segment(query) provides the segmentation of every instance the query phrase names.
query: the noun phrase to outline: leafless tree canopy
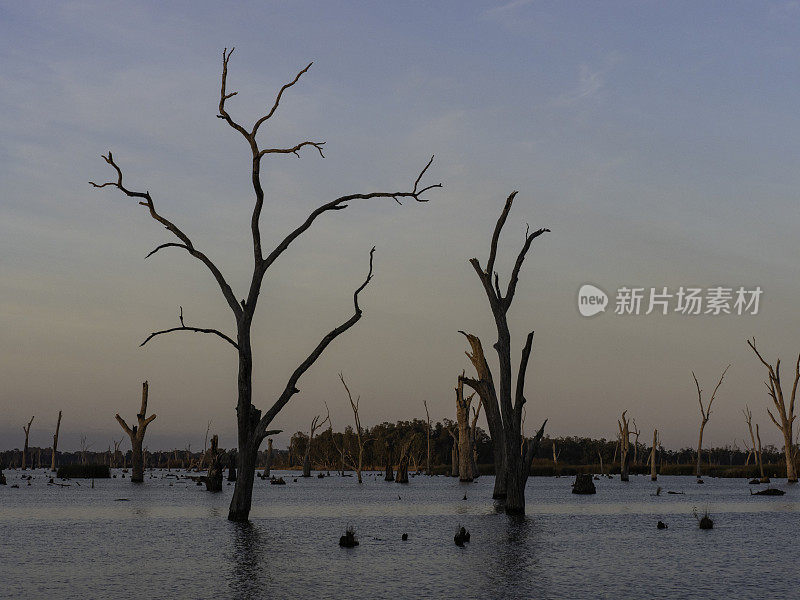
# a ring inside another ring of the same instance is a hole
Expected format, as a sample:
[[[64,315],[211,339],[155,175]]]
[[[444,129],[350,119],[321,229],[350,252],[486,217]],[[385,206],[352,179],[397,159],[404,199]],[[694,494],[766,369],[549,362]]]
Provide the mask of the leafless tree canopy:
[[[788,405],[786,394],[782,386],[780,370],[781,362],[778,358],[774,366],[766,361],[757,349],[755,338],[747,341],[747,343],[767,370],[768,374],[768,379],[765,383],[774,408],[775,414],[771,410],[767,409],[769,417],[782,433],[784,438],[784,445],[788,482],[797,482],[797,475],[795,461],[796,457],[794,448],[793,433],[793,422],[795,418],[794,409],[800,375],[800,353],[797,358],[791,391],[788,397]]]
[[[260,220],[265,198],[261,176],[262,159],[269,155],[300,155],[301,150],[315,150],[323,158],[324,141],[305,140],[286,147],[262,147],[257,138],[259,131],[277,112],[285,92],[295,85],[311,66],[311,62],[289,82],[282,86],[270,108],[248,128],[243,125],[230,114],[226,103],[238,93],[228,89],[228,68],[233,49],[222,52],[222,76],[217,116],[243,137],[251,152],[251,178],[254,195],[254,205],[250,220],[250,232],[253,250],[253,267],[249,286],[244,297],[237,296],[221,271],[210,257],[197,247],[189,235],[172,220],[159,212],[150,191],[137,191],[127,186],[123,179],[123,172],[110,151],[103,157],[116,173],[115,179],[99,184],[90,182],[95,188],[113,187],[145,207],[152,218],[167,229],[177,241],[167,241],[150,252],[148,257],[168,248],[176,248],[184,251],[204,265],[214,278],[234,317],[237,335],[229,335],[216,328],[186,325],[181,307],[178,326],[153,332],[143,341],[142,346],[157,336],[175,332],[189,332],[211,334],[225,341],[237,351],[239,365],[237,413],[238,443],[237,465],[239,474],[227,518],[234,521],[247,521],[250,510],[256,458],[259,446],[268,435],[279,432],[268,430],[269,425],[292,397],[299,392],[297,386],[301,377],[315,362],[331,342],[355,324],[362,316],[358,296],[372,278],[374,248],[370,251],[367,277],[353,294],[353,314],[323,337],[290,375],[282,391],[264,414],[252,405],[252,368],[251,327],[263,281],[269,269],[294,241],[309,229],[319,216],[329,212],[344,210],[355,200],[392,199],[399,203],[406,199],[425,203],[424,194],[442,184],[422,185],[422,179],[432,163],[432,157],[416,178],[411,188],[404,191],[381,191],[344,195],[320,205],[299,225],[268,251],[262,247]]]
[[[496,480],[494,494],[495,498],[505,498],[505,510],[509,513],[525,513],[524,489],[535,451],[544,430],[544,423],[535,438],[524,441],[521,424],[523,407],[526,401],[524,394],[526,370],[532,349],[534,332],[528,333],[519,364],[515,389],[512,389],[511,335],[508,325],[507,315],[515,295],[522,265],[533,241],[550,229],[542,228],[532,232],[527,227],[523,244],[518,254],[505,290],[501,288],[499,276],[495,269],[499,238],[518,192],[512,192],[508,197],[492,234],[489,256],[484,270],[477,258],[471,258],[470,262],[482,284],[495,320],[498,338],[494,346],[498,354],[500,373],[499,394],[496,389],[480,341],[476,336],[463,332],[471,347],[472,353],[467,353],[477,373],[477,378],[464,378],[464,382],[478,393],[485,408],[487,420],[494,447]]]

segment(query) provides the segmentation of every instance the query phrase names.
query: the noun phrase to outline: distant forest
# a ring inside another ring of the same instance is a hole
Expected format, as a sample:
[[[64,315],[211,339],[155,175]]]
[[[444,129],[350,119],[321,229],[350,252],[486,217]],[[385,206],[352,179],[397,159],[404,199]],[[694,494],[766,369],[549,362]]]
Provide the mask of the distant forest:
[[[619,445],[617,440],[597,439],[586,437],[542,437],[530,474],[548,476],[580,472],[609,473],[619,472]],[[386,463],[396,462],[400,447],[410,443],[408,454],[409,470],[413,472],[427,471],[427,421],[416,419],[411,421],[387,422],[361,429],[364,441],[363,470],[384,470]],[[329,428],[314,436],[311,446],[311,463],[315,470],[340,472],[350,471],[359,450],[355,430],[349,426],[342,432],[335,432]],[[756,469],[754,457],[747,449],[727,445],[726,447],[703,449],[703,466],[708,473],[731,476],[752,476]],[[458,435],[456,424],[448,419],[430,425],[430,468],[432,473],[450,475],[453,463],[452,451]],[[201,469],[207,467],[203,449],[186,448],[145,452],[145,468],[175,469]],[[113,467],[131,467],[131,451],[109,447],[101,452],[84,443],[84,449],[73,452],[57,452],[57,464],[107,464]],[[694,448],[671,450],[658,446],[656,460],[660,473],[692,475],[697,454]],[[288,449],[273,449],[272,469],[301,469],[309,439],[308,432],[297,432],[291,437]],[[479,426],[476,432],[477,461],[481,474],[493,474],[493,465],[491,439]],[[651,445],[638,442],[633,438],[630,449],[632,473],[649,472],[647,463],[651,450]],[[771,444],[763,448],[765,470],[776,475],[783,469],[783,452]],[[28,451],[27,466],[47,468],[51,463],[51,448],[30,447]],[[22,449],[0,451],[0,468],[19,468],[22,463]],[[259,465],[265,465],[267,451],[259,451]]]

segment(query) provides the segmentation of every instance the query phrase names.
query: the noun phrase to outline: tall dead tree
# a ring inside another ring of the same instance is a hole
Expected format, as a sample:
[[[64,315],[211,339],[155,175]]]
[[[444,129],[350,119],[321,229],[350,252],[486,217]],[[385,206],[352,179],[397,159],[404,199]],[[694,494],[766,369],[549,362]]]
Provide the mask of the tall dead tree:
[[[24,447],[22,457],[22,463],[21,467],[23,471],[27,469],[27,458],[29,446],[29,435],[32,423],[35,417],[33,415],[27,426],[22,426],[25,436]]]
[[[354,416],[355,428],[357,439],[358,451],[357,459],[352,461],[357,474],[358,483],[363,483],[362,478],[363,458],[365,445],[369,440],[364,439],[363,431],[360,420],[359,412],[360,396],[354,401],[351,393],[346,383],[342,373],[339,373],[339,377],[346,391]]]
[[[693,371],[692,373],[696,386],[701,415],[701,423],[699,432],[699,436],[697,452],[696,477],[700,479],[701,473],[701,457],[704,429],[710,417],[711,407],[717,392],[723,381],[725,374],[730,366],[729,364],[723,372],[709,400],[708,405],[704,407],[702,395],[702,389]]]
[[[429,411],[427,405],[427,401],[423,401],[426,413],[426,419],[427,423],[426,434],[427,447],[426,460],[426,475],[432,475],[431,466],[431,431],[430,418]]]
[[[525,510],[525,497],[524,492],[532,460],[541,435],[528,441],[522,435],[521,419],[523,406],[526,401],[524,395],[525,377],[533,341],[533,331],[528,334],[523,348],[516,379],[516,389],[512,390],[511,336],[507,320],[507,316],[515,294],[521,267],[533,241],[550,229],[543,228],[532,232],[527,228],[524,243],[517,256],[505,293],[501,289],[495,266],[499,239],[516,195],[516,190],[508,196],[491,238],[489,257],[484,270],[477,258],[471,258],[470,262],[483,285],[495,322],[498,338],[494,346],[498,354],[500,379],[499,391],[495,386],[479,340],[476,336],[462,332],[470,343],[472,354],[467,353],[477,373],[477,379],[465,378],[464,382],[477,392],[483,402],[495,454],[496,480],[493,497],[505,498],[505,511],[510,514],[523,514]]]
[[[275,115],[284,92],[293,86],[310,67],[310,63],[280,89],[270,110],[262,116],[248,129],[233,119],[227,110],[226,102],[238,93],[229,92],[227,86],[228,64],[233,51],[225,49],[222,54],[221,86],[217,116],[244,137],[251,154],[251,179],[255,200],[250,222],[253,250],[253,268],[246,297],[237,296],[221,271],[207,255],[196,247],[188,235],[172,221],[157,211],[150,192],[133,191],[124,185],[122,171],[110,152],[102,158],[116,171],[117,180],[99,184],[89,182],[96,187],[115,187],[147,208],[151,216],[179,240],[158,245],[148,256],[167,248],[179,248],[201,262],[212,274],[233,314],[237,334],[233,338],[216,329],[189,326],[184,323],[181,310],[180,326],[151,333],[141,345],[159,335],[180,331],[212,334],[228,343],[236,350],[238,358],[237,389],[238,468],[239,474],[229,508],[228,520],[247,521],[250,511],[258,450],[265,437],[281,432],[268,430],[269,425],[295,394],[299,393],[298,382],[334,339],[352,327],[363,316],[357,298],[371,279],[374,248],[370,251],[369,270],[366,278],[353,294],[354,314],[326,334],[292,373],[281,393],[265,413],[255,407],[252,401],[252,380],[253,360],[251,342],[251,327],[266,273],[296,239],[308,230],[319,216],[326,213],[346,209],[353,200],[392,199],[399,203],[403,198],[424,202],[422,194],[442,184],[420,186],[421,179],[432,163],[433,157],[418,175],[411,191],[357,193],[341,196],[318,207],[297,228],[290,232],[266,255],[262,246],[260,222],[265,196],[262,185],[261,164],[265,156],[291,154],[298,156],[301,149],[314,149],[323,157],[323,142],[303,141],[292,147],[278,148],[262,148],[257,139],[259,128]]]
[[[131,482],[135,483],[139,483],[143,482],[143,463],[142,444],[147,428],[152,421],[156,419],[156,414],[146,417],[148,398],[148,382],[144,381],[142,387],[142,395],[140,412],[136,415],[138,423],[131,428],[119,414],[114,415],[122,428],[129,437],[131,442],[132,452],[132,471]]]
[[[328,420],[328,418],[320,422],[321,415],[316,415],[312,420],[308,442],[306,446],[303,464],[302,477],[311,477],[311,454],[313,439],[316,431],[322,427]]]
[[[657,452],[658,434],[657,429],[654,429],[653,436],[653,443],[649,457],[650,469],[651,481],[657,481],[657,468],[656,466]]]
[[[768,369],[768,380],[765,384],[778,416],[777,420],[771,410],[767,409],[768,415],[783,435],[787,478],[787,482],[797,482],[793,434],[794,408],[800,374],[800,353],[798,357],[796,363],[793,383],[787,406],[787,402],[780,378],[780,359],[776,360],[774,367],[764,359],[757,349],[755,338],[747,342],[762,364]]]
[[[629,466],[630,462],[629,445],[630,439],[629,422],[626,416],[627,410],[621,414],[621,420],[618,420],[620,455],[620,477],[621,481],[629,481]]]
[[[474,480],[473,465],[473,452],[472,443],[473,437],[470,430],[470,406],[474,393],[465,398],[464,395],[464,374],[458,377],[458,382],[455,389],[456,395],[456,406],[458,434],[458,472],[460,481],[465,482],[470,482]]]
[[[59,411],[56,428],[53,437],[53,442],[51,458],[51,471],[55,472],[57,469],[57,462],[56,458],[57,454],[57,448],[60,426],[61,421],[62,417],[62,411]]]
[[[765,477],[763,467],[760,443],[760,436],[758,446],[756,443],[756,439],[753,432],[752,419],[752,413],[747,405],[743,412],[746,423],[747,423],[752,446],[752,452],[756,458],[761,479]],[[756,428],[758,428],[758,424],[756,424]]]

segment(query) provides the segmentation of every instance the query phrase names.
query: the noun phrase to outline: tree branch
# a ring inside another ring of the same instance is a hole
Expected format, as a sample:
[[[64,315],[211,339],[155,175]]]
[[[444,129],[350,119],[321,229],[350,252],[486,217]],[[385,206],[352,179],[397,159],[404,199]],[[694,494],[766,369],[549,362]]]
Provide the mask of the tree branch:
[[[296,238],[309,229],[316,219],[322,214],[329,211],[346,209],[350,201],[357,200],[365,200],[377,198],[392,198],[399,202],[398,198],[411,198],[419,202],[427,202],[420,195],[433,188],[442,187],[441,183],[418,189],[418,183],[433,161],[433,156],[418,177],[411,192],[376,192],[365,194],[353,194],[340,197],[315,209],[303,223],[283,239],[264,260],[261,265],[261,272],[265,272]]]
[[[350,318],[326,334],[304,361],[297,367],[290,377],[280,397],[261,419],[255,433],[256,439],[263,439],[263,432],[269,424],[294,395],[299,392],[296,386],[300,378],[316,361],[331,342],[358,322],[363,314],[358,302],[359,293],[370,283],[373,273],[373,259],[375,247],[370,250],[369,268],[368,273],[364,281],[355,291],[353,295],[354,313]]]
[[[286,90],[296,84],[302,75],[308,71],[313,64],[313,60],[303,69],[298,73],[292,81],[282,86],[277,95],[273,106],[267,114],[259,119],[254,125],[250,135],[254,138],[262,123],[271,118],[277,109],[279,105],[282,95]]]
[[[260,158],[267,154],[279,153],[280,154],[294,154],[299,158],[298,151],[306,146],[312,146],[316,148],[322,158],[325,158],[322,147],[326,142],[320,142],[304,141],[291,148],[279,149],[275,148],[269,149],[264,149],[259,151],[258,156]]]
[[[117,188],[127,196],[140,199],[139,204],[148,208],[152,218],[160,223],[181,241],[182,245],[172,244],[184,248],[193,256],[205,264],[215,278],[225,298],[238,320],[241,313],[241,309],[230,286],[225,279],[221,272],[211,260],[202,252],[196,249],[188,236],[172,222],[158,213],[154,206],[154,202],[149,192],[141,192],[130,190],[123,185],[123,175],[121,169],[114,160],[110,150],[107,155],[101,157],[117,172],[117,180],[100,184],[90,181],[90,185],[96,188],[103,188],[107,186],[112,186]],[[169,245],[167,244],[158,247],[152,252],[148,256]]]

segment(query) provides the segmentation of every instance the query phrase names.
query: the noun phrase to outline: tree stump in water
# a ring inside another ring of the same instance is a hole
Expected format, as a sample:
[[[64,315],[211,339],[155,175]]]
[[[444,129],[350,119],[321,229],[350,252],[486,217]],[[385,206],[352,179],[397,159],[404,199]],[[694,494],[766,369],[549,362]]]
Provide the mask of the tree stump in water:
[[[206,491],[218,492],[222,491],[223,467],[222,463],[224,454],[218,452],[218,435],[214,435],[211,440],[211,447],[209,452],[210,460],[210,465],[206,477],[203,478],[206,485]]]
[[[470,542],[470,533],[463,527],[461,527],[454,537],[454,541],[457,546],[463,547],[465,542],[468,543]]]
[[[355,539],[355,535],[354,531],[352,527],[348,527],[346,531],[345,535],[341,536],[339,542],[339,546],[347,548],[352,548],[359,545],[359,542]]]
[[[712,529],[714,523],[712,519],[706,514],[700,519],[699,524],[699,529]]]
[[[577,474],[573,485],[572,494],[596,494],[596,489],[591,474]]]

